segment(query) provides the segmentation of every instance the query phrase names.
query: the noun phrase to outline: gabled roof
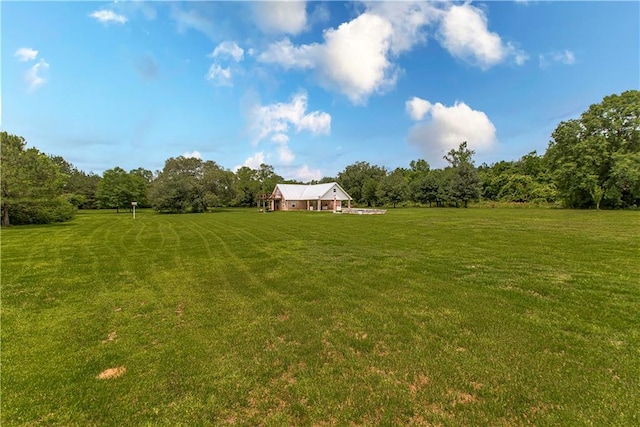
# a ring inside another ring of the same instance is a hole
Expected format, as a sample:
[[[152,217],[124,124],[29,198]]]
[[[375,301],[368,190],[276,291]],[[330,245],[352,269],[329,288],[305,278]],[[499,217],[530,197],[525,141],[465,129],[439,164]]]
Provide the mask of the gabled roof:
[[[351,198],[337,182],[329,183],[308,185],[296,184],[277,184],[276,187],[272,193],[272,196],[279,190],[282,196],[286,200],[302,200],[333,199],[334,195],[331,189],[335,188],[343,194],[338,194],[338,198],[342,200],[351,200]]]

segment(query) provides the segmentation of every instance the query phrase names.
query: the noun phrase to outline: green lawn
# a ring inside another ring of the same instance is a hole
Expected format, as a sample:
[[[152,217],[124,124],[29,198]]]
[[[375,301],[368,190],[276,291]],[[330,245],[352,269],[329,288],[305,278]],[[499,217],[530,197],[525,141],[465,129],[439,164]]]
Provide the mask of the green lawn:
[[[640,425],[640,211],[577,211],[544,209],[390,209],[386,215],[338,215],[314,212],[281,212],[261,214],[252,209],[189,215],[162,215],[139,210],[134,221],[129,213],[83,212],[69,224],[2,229],[1,425],[350,425]],[[109,368],[122,368],[119,378],[99,379],[98,375]]]

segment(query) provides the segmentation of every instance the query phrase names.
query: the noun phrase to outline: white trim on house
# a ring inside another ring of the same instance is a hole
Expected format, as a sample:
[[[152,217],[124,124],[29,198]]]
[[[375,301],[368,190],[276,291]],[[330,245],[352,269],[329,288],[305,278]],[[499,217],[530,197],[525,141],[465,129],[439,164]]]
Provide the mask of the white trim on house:
[[[331,183],[307,185],[295,184],[277,184],[269,198],[269,206],[271,210],[326,210],[338,211],[342,209],[342,202],[347,201],[348,208],[352,199],[344,189],[336,182]]]

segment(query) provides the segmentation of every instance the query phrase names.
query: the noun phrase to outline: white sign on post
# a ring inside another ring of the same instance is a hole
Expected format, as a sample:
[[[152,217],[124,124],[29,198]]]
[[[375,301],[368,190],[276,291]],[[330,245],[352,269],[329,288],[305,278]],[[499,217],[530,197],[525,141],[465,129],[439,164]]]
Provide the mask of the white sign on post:
[[[135,219],[135,209],[137,205],[137,202],[136,201],[132,201],[131,203],[133,211],[133,219]]]

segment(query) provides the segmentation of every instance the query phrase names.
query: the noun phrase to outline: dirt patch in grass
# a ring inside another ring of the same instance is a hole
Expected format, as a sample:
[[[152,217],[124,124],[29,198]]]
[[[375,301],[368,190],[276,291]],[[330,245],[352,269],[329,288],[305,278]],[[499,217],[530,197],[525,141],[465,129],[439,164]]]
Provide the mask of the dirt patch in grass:
[[[111,331],[113,332],[110,332],[106,340],[102,340],[103,345],[104,344],[108,342],[113,341],[117,338],[117,334],[116,331]]]
[[[449,390],[448,394],[452,399],[452,406],[456,406],[460,404],[467,404],[474,403],[478,400],[476,396],[472,394],[460,391],[453,390]]]
[[[125,374],[126,370],[126,366],[119,366],[121,367],[116,367],[107,369],[101,372],[97,377],[99,379],[111,379],[119,377]]]

